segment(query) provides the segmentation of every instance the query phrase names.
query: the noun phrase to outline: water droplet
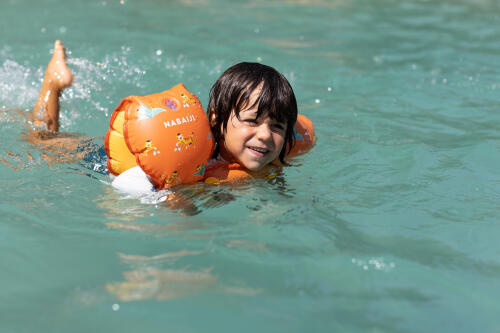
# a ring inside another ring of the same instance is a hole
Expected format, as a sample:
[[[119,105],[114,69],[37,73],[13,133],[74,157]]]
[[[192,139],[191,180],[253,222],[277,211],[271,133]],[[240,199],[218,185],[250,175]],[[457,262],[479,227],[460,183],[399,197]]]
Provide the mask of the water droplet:
[[[42,27],[41,30],[42,33],[46,33],[47,31],[48,30],[44,27]]]
[[[120,309],[120,305],[116,303],[112,305],[112,310],[114,311],[118,311]]]
[[[329,87],[326,89],[330,92],[333,90],[331,89],[333,88]]]
[[[320,103],[320,99],[315,99],[315,103],[318,104]]]
[[[162,50],[158,49],[156,52],[157,57],[158,56],[162,55]]]

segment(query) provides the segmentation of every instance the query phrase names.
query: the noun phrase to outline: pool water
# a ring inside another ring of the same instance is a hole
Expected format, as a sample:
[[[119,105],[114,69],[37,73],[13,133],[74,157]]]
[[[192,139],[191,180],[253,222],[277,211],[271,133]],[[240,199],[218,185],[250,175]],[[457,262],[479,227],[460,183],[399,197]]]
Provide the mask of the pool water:
[[[500,294],[500,129],[499,4],[496,0],[258,0],[254,1],[216,0],[114,0],[62,1],[5,0],[0,3],[0,162],[0,332],[495,332],[499,330]],[[239,61],[255,61],[274,66],[290,80],[298,99],[299,111],[314,122],[318,139],[315,149],[297,159],[277,179],[238,186],[185,185],[175,190],[186,199],[173,208],[152,199],[128,197],[111,189],[110,177],[92,169],[100,166],[87,162],[47,163],[43,152],[24,140],[28,126],[25,115],[35,103],[54,39],[64,41],[76,82],[62,94],[62,131],[80,134],[101,145],[111,113],[123,96],[150,94],[183,82],[206,106],[210,87],[226,68]]]

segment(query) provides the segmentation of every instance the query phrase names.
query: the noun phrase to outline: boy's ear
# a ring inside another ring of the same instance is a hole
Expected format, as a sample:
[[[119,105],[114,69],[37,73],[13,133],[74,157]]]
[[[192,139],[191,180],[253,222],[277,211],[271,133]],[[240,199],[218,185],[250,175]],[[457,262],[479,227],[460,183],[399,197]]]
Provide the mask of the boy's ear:
[[[211,127],[215,126],[216,122],[216,118],[214,109],[212,108],[209,112],[209,122]]]

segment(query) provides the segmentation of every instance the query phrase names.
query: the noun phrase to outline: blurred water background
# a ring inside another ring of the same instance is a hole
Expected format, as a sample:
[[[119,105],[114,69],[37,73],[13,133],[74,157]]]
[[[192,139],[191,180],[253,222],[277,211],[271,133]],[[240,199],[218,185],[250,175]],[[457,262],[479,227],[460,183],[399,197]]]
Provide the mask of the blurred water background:
[[[253,0],[106,0],[66,1],[3,0],[0,4],[0,310],[0,332],[499,332],[500,292],[500,167],[500,67],[500,4],[495,0]],[[62,94],[62,131],[82,134],[101,145],[111,112],[124,96],[150,94],[183,82],[206,106],[210,87],[226,68],[240,61],[258,61],[278,68],[292,82],[301,112],[313,120],[318,138],[317,146],[272,181],[257,181],[251,185],[210,187],[194,184],[177,189],[188,201],[178,209],[118,194],[109,186],[110,178],[84,163],[48,163],[40,150],[23,139],[28,127],[25,114],[35,103],[54,39],[64,41],[76,82]]]

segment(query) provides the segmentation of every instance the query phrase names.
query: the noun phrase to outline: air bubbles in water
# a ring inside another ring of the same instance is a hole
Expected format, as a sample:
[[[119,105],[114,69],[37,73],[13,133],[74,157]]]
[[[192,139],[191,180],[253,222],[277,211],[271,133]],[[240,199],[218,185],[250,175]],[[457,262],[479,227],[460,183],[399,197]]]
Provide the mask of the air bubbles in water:
[[[388,272],[395,268],[395,266],[396,266],[394,262],[388,262],[390,263],[385,262],[384,258],[380,257],[378,258],[372,258],[366,261],[366,260],[359,259],[353,258],[351,260],[352,263],[366,271],[372,269],[380,271]]]
[[[112,305],[112,310],[114,311],[118,311],[120,309],[120,305],[116,303]]]
[[[175,61],[170,60],[172,59],[167,59],[165,65],[166,69],[167,69],[174,75],[181,77],[184,75],[185,60],[183,54],[180,54]]]

